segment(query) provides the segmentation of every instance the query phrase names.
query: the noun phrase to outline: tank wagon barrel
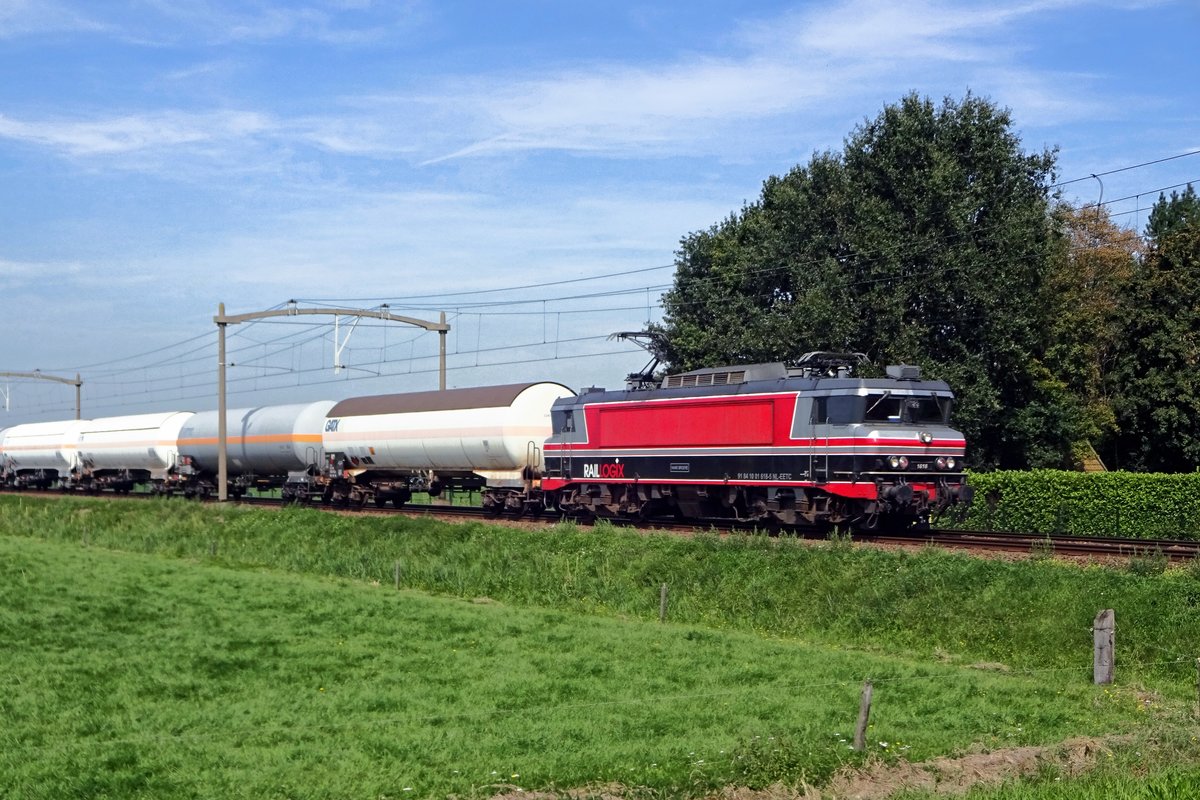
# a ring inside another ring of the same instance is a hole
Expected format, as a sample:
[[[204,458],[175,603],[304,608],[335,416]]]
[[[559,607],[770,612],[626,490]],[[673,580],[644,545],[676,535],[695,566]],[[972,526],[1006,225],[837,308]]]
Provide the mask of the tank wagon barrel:
[[[543,468],[542,446],[551,433],[550,408],[556,399],[573,395],[569,388],[554,382],[537,382],[450,390],[350,398],[335,405],[328,414],[323,437],[331,499],[338,504],[360,504],[372,499],[378,504],[407,502],[413,491],[427,491],[436,496],[445,488],[483,489],[485,508],[506,504],[514,507],[539,500],[533,496]]]
[[[92,491],[105,488],[128,493],[137,483],[148,482],[157,485],[169,480],[178,465],[177,439],[180,429],[193,416],[192,412],[168,412],[93,419],[83,423],[78,435],[77,449],[78,465],[66,487]]]
[[[323,462],[322,435],[326,414],[335,403],[331,400],[310,403],[230,409],[226,413],[229,489],[234,498],[240,497],[250,488],[267,489],[285,486],[291,474],[312,475]],[[218,471],[219,411],[197,413],[179,432],[178,447],[189,483],[185,491],[206,496],[215,490]]]
[[[77,449],[78,436],[85,422],[76,420],[21,424],[5,429],[2,442],[5,478],[6,485],[18,488],[49,488],[68,476],[79,464]]]

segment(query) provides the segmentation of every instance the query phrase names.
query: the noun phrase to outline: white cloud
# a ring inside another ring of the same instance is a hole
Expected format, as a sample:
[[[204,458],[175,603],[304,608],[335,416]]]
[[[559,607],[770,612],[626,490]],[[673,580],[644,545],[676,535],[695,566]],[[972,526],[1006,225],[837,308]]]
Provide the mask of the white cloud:
[[[991,34],[1008,24],[1036,14],[1081,4],[1082,0],[1049,0],[1011,4],[996,3],[972,8],[962,4],[919,0],[899,4],[885,0],[848,0],[832,9],[798,16],[792,25],[784,25],[776,38],[794,37],[794,46],[806,52],[829,54],[837,58],[870,57],[908,61],[928,59],[972,61],[987,58],[991,50],[981,47],[974,39],[981,34]]]
[[[208,44],[289,39],[314,41],[337,46],[356,45],[377,42],[401,35],[420,24],[425,18],[420,2],[374,3],[357,0],[312,0],[306,3],[268,2],[238,3],[215,0],[141,0],[130,8],[108,8],[104,28],[116,38],[150,44],[174,43],[181,41],[202,41]]]
[[[222,300],[243,308],[266,307],[287,297],[394,297],[454,290],[503,287],[522,282],[517,276],[578,276],[672,264],[672,250],[681,234],[728,212],[724,199],[674,198],[669,190],[632,186],[627,193],[580,197],[541,195],[525,202],[479,194],[421,191],[330,197],[324,203],[293,212],[256,217],[234,234],[198,237],[181,246],[88,266],[99,281],[110,275],[131,282],[153,281],[156,293],[178,297],[193,307],[207,308]],[[669,269],[636,280],[669,283]]]
[[[69,5],[53,0],[0,0],[0,39],[60,32],[96,32],[105,30],[105,25],[73,9]]]
[[[57,149],[71,156],[89,156],[161,149],[221,140],[246,138],[266,131],[272,126],[263,115],[250,112],[224,111],[196,113],[170,111],[150,114],[138,114],[88,121],[73,120],[27,122],[0,115],[0,137],[7,138]]]
[[[988,80],[1002,64],[1005,78],[994,87],[1025,86],[1025,97],[1036,84],[1039,109],[1046,113],[1057,106],[1073,117],[1082,106],[1075,100],[1079,76],[1061,82],[1032,68],[1022,69],[1013,56],[1024,48],[1018,44],[1003,45],[997,32],[1034,15],[1079,4],[1084,0],[1047,0],[967,10],[954,3],[919,2],[901,6],[887,0],[852,0],[834,6],[746,25],[738,38],[746,52],[739,56],[712,57],[688,56],[663,65],[639,66],[600,64],[567,70],[549,77],[507,76],[486,80],[482,86],[445,88],[444,106],[458,111],[468,122],[459,129],[478,134],[468,142],[429,161],[542,149],[626,155],[720,153],[747,123],[860,107],[863,94],[891,96],[942,78],[943,65],[953,64],[963,87],[990,92]]]
[[[51,262],[42,263],[36,262],[8,260],[0,258],[0,286],[10,291],[18,288],[29,287],[40,288],[52,282],[60,289],[65,281],[73,281],[86,272],[80,263],[68,262],[63,263]]]
[[[168,111],[75,121],[26,121],[0,115],[0,136],[41,144],[78,157],[192,147],[207,162],[236,160],[238,141],[272,148],[273,155],[291,159],[295,147],[315,147],[328,153],[385,159],[408,158],[421,165],[534,151],[556,151],[608,157],[710,156],[736,158],[739,143],[752,136],[762,139],[783,126],[791,132],[820,118],[843,124],[848,114],[918,87],[957,94],[968,88],[1011,106],[1030,102],[1029,119],[1049,123],[1073,120],[1093,112],[1094,105],[1080,100],[1091,78],[1023,67],[1018,56],[1025,46],[1017,36],[1006,44],[1003,34],[1020,22],[1086,0],[1044,0],[971,8],[955,3],[921,0],[900,6],[886,0],[850,0],[743,25],[734,40],[739,51],[719,56],[687,54],[652,65],[602,62],[530,74],[480,74],[470,79],[422,77],[425,94],[376,92],[330,100],[319,114],[268,115],[253,111]],[[330,28],[345,15],[375,19],[381,11],[358,0],[289,6],[265,4],[244,11],[203,0],[152,0],[157,15],[178,20],[184,28],[203,25],[237,38],[303,37]],[[166,164],[139,160],[121,166],[147,170],[162,169]],[[231,148],[230,158],[220,159],[220,150],[200,150],[199,145]],[[170,169],[186,173],[189,165],[176,163]],[[409,5],[395,14],[418,15]]]

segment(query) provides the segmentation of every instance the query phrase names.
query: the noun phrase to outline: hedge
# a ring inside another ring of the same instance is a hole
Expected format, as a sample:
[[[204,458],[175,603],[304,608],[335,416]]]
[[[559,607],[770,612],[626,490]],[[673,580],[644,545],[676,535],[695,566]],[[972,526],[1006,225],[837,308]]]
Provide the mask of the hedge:
[[[1049,470],[972,473],[968,482],[975,489],[974,502],[960,526],[966,529],[1069,534],[1108,537],[1200,539],[1200,472],[1181,474],[1147,474],[1122,472],[1090,473]]]

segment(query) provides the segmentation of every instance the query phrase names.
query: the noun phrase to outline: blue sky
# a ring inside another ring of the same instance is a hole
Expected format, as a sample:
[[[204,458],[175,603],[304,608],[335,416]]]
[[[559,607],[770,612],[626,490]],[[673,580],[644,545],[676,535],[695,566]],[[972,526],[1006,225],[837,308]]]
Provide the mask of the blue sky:
[[[215,407],[215,307],[238,313],[272,308],[294,297],[306,305],[390,306],[394,312],[435,319],[439,309],[450,314],[450,386],[537,379],[613,386],[645,360],[639,350],[603,338],[654,319],[680,236],[707,227],[756,197],[762,181],[841,143],[855,126],[912,90],[938,99],[973,92],[1009,108],[1027,150],[1058,147],[1061,180],[1099,174],[1116,220],[1138,227],[1160,188],[1200,179],[1200,156],[1102,174],[1200,149],[1200,5],[1191,0],[1128,3],[1119,0],[743,2],[446,2],[146,0],[0,0],[0,305],[6,332],[0,371],[82,372],[86,415]],[[263,324],[230,329],[232,405],[435,388],[436,335],[364,323],[352,334],[335,375],[331,326]],[[74,393],[49,383],[0,384],[9,401],[0,426],[69,413]],[[1063,187],[1067,198],[1096,202],[1101,181],[1088,178]]]

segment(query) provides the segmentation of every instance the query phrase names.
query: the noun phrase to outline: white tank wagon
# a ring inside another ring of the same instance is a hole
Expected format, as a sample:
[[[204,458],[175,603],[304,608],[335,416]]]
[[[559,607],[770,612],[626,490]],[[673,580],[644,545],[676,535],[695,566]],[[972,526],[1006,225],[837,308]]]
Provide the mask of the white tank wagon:
[[[556,399],[574,395],[568,387],[551,381],[473,388],[351,398],[336,404],[329,412],[322,436],[326,455],[326,499],[339,503],[363,503],[373,498],[378,506],[390,500],[401,506],[416,489],[439,495],[443,488],[485,488],[484,500],[523,494],[540,479],[543,468],[542,445],[551,433],[550,407]]]
[[[78,464],[65,484],[67,488],[76,488],[89,491],[104,489],[127,493],[137,483],[149,483],[153,486],[160,486],[174,477],[179,464],[177,441],[181,428],[194,416],[192,412],[175,411],[94,419],[84,422],[78,433],[76,448]]]
[[[0,451],[3,455],[4,484],[19,488],[48,488],[67,476],[79,466],[77,447],[80,429],[87,423],[77,420],[21,424],[5,429]]]
[[[269,489],[285,485],[290,477],[315,474],[323,463],[322,434],[327,412],[334,406],[334,401],[318,401],[313,403],[233,409],[226,413],[227,463],[231,494],[238,498],[249,488]],[[209,411],[196,414],[181,430],[178,440],[179,450],[191,478],[185,492],[206,495],[215,490],[219,466],[218,462],[219,412]]]

